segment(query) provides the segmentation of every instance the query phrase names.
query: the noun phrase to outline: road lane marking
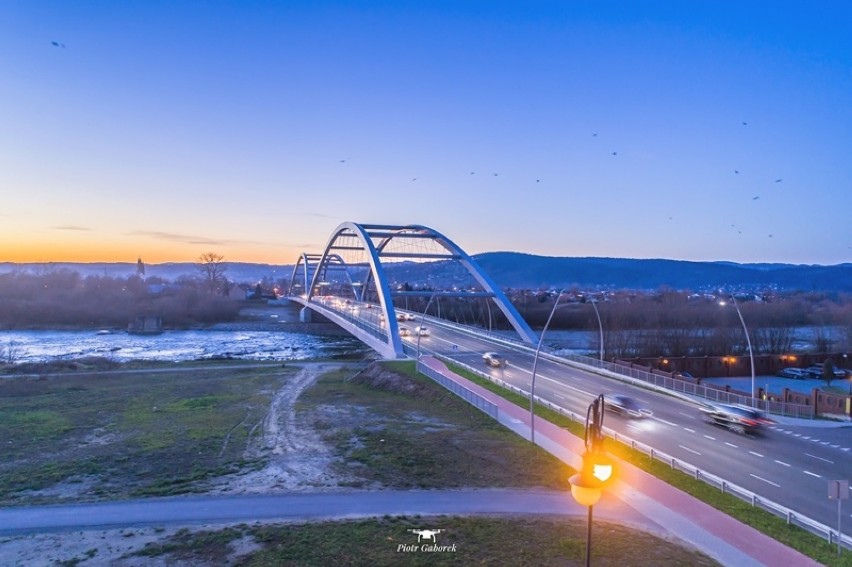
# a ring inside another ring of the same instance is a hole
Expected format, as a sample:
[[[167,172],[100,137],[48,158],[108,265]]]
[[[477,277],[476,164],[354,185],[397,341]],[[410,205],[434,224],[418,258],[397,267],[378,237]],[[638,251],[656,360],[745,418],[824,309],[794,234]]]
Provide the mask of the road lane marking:
[[[817,478],[821,478],[821,475],[816,474],[806,470],[803,471],[803,472],[808,475],[813,476]]]
[[[656,416],[652,416],[653,419],[661,422],[671,426],[675,427],[679,426],[677,424],[663,419]]]
[[[697,419],[695,416],[687,414],[688,413],[682,412],[677,412],[681,415],[690,419]]]
[[[749,451],[750,454],[763,458],[765,456],[761,454],[753,451]]]
[[[687,451],[696,455],[701,455],[701,453],[688,447],[681,445],[677,445],[681,448]]]
[[[834,464],[834,461],[830,460],[817,456],[807,453],[805,453],[805,455],[831,464]]]
[[[597,396],[591,393],[581,389],[573,387],[558,380],[553,379],[542,375],[538,375],[538,378],[552,382],[561,386],[596,398]]]
[[[631,423],[629,423],[628,422],[627,427],[633,429],[637,431],[644,431],[640,427]]]
[[[776,483],[756,475],[750,473],[750,476],[769,484],[774,486],[780,488],[780,485]]]
[[[558,394],[553,393],[554,397],[564,400],[567,399],[563,396]]]
[[[734,448],[738,448],[738,445],[732,444],[734,443],[726,442],[724,443],[729,446]]]
[[[683,429],[691,433],[695,433],[695,430],[685,427]]]
[[[787,463],[777,460],[775,460],[775,462],[786,467],[790,467],[791,465]]]
[[[709,435],[704,434],[704,437],[711,440],[716,440],[716,438]]]

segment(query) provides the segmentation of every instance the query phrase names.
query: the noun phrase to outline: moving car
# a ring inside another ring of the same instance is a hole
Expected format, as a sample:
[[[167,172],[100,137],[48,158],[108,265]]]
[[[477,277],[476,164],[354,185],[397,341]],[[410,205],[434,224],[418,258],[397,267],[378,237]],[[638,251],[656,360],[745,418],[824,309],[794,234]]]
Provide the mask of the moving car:
[[[768,425],[776,423],[760,411],[756,409],[739,405],[715,404],[709,404],[701,408],[706,422],[722,426],[740,434],[759,434]]]
[[[417,326],[415,330],[418,335],[422,336],[426,336],[430,335],[430,332],[428,328],[424,326]]]
[[[605,409],[624,417],[633,418],[640,418],[649,417],[654,414],[651,410],[643,407],[633,398],[625,395],[617,394],[608,394],[604,396],[604,405]]]
[[[403,326],[399,326],[399,332],[400,336],[410,336],[411,334],[411,330],[407,327]]]
[[[507,364],[506,360],[503,356],[498,353],[494,352],[487,352],[482,355],[483,361],[488,365],[494,367],[501,367]]]

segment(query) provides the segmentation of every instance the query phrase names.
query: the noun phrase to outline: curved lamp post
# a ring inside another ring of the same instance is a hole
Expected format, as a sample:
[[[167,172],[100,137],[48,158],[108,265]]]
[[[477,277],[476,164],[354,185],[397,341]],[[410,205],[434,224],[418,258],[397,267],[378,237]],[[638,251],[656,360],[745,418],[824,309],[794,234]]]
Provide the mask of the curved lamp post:
[[[419,329],[414,329],[417,331],[416,352],[416,368],[419,372],[420,356],[420,343],[422,335],[422,330],[424,327],[424,322],[426,314],[431,303],[433,299],[435,299],[437,293],[436,289],[431,295],[426,305],[423,313],[420,318],[420,324]]]
[[[751,390],[750,395],[752,408],[755,406],[755,366],[752,346],[748,330],[741,312],[735,299],[734,294],[730,294],[730,297],[738,315],[742,325],[746,339],[749,354],[751,375]],[[723,300],[718,303],[722,306],[726,305],[726,302]]]
[[[535,382],[537,365],[540,351],[545,333],[551,321],[564,290],[560,290],[543,329],[540,335],[535,352],[532,370],[530,397],[530,416],[531,438],[531,442],[535,444],[535,419],[534,410],[535,388]]]
[[[600,338],[599,344],[600,352],[600,357],[601,367],[603,366],[604,354],[604,342],[603,329],[601,320],[598,309],[596,306],[596,302],[592,297],[591,302],[593,307],[599,324]]]
[[[579,505],[588,506],[588,518],[585,560],[586,567],[590,566],[593,506],[600,500],[603,489],[613,477],[613,462],[606,454],[603,447],[603,438],[602,429],[605,405],[604,396],[600,394],[590,405],[587,411],[584,440],[586,450],[582,457],[583,461],[580,471],[569,479],[572,495]]]

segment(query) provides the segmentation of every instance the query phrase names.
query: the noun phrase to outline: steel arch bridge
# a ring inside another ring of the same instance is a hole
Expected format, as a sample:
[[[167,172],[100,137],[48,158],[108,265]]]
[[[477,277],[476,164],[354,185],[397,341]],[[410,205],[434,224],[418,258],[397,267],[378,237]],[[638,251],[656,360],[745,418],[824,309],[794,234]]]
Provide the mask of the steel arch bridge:
[[[496,305],[524,342],[535,344],[538,338],[500,289],[466,252],[444,235],[428,227],[420,225],[379,225],[344,222],[335,229],[321,254],[302,253],[295,264],[291,278],[288,298],[303,305],[302,321],[310,321],[312,311],[318,313],[347,330],[386,358],[402,358],[406,356],[399,331],[397,312],[393,301],[394,297],[429,296],[426,311],[433,299],[444,297],[485,298]],[[471,285],[444,290],[418,289],[392,284],[387,273],[388,266],[407,268],[415,263],[422,265],[429,263],[443,271],[448,271],[471,281]],[[376,316],[365,318],[352,314],[362,308],[375,310]]]

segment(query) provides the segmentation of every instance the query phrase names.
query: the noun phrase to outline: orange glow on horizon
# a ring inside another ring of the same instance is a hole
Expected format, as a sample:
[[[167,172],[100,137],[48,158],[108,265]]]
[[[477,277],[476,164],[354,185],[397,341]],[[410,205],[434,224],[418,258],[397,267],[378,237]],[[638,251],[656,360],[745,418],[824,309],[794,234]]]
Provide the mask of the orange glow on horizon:
[[[214,252],[223,256],[225,262],[240,262],[270,264],[294,264],[302,251],[283,247],[266,246],[250,247],[221,247],[179,243],[166,246],[154,246],[149,243],[101,242],[80,242],[80,239],[70,238],[64,241],[13,243],[0,242],[0,262],[25,263],[102,263],[125,262],[135,263],[139,259],[148,264],[157,264],[173,262],[194,262],[205,252]]]

